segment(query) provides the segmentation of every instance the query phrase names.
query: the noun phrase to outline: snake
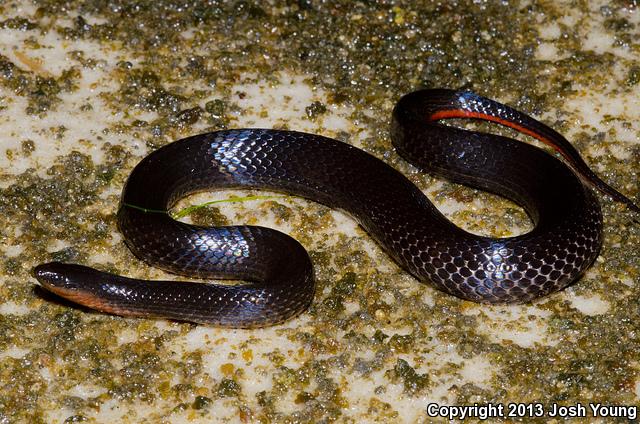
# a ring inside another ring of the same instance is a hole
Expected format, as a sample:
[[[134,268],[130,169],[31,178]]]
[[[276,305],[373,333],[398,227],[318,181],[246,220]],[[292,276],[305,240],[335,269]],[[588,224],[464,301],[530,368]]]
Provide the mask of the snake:
[[[392,111],[390,138],[397,153],[421,171],[510,199],[524,209],[534,225],[529,232],[511,237],[495,238],[471,233],[451,223],[416,185],[395,168],[363,150],[329,137],[296,131],[268,129],[231,129],[196,135],[167,144],[142,159],[128,176],[117,212],[118,227],[133,255],[150,265],[172,273],[202,279],[240,279],[237,284],[206,282],[148,281],[111,274],[81,265],[55,262],[38,265],[33,272],[41,286],[59,296],[90,309],[123,316],[160,318],[234,328],[252,328],[279,324],[307,310],[315,296],[314,266],[305,248],[291,236],[267,227],[243,225],[212,227],[193,225],[173,219],[169,212],[177,201],[192,193],[222,189],[265,189],[299,196],[349,213],[398,265],[418,280],[456,297],[482,303],[526,303],[567,287],[583,274],[598,256],[603,240],[603,214],[594,187],[636,212],[640,210],[632,201],[597,177],[566,138],[541,122],[509,106],[468,91],[445,89],[422,89],[402,96]],[[497,123],[538,139],[556,151],[552,154],[533,145],[508,137],[461,128],[442,122],[452,118],[478,119]]]

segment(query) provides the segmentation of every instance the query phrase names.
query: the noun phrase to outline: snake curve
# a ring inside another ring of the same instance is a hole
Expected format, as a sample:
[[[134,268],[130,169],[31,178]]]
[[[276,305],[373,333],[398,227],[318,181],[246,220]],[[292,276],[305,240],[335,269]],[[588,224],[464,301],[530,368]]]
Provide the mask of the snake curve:
[[[524,208],[535,225],[531,232],[513,237],[495,239],[468,233],[448,221],[415,185],[388,164],[350,145],[326,137],[299,132],[262,129],[225,130],[193,136],[166,145],[144,158],[129,175],[118,211],[118,226],[129,249],[142,261],[170,272],[193,277],[246,280],[239,285],[187,282],[137,280],[98,271],[84,266],[53,262],[37,266],[33,273],[45,289],[89,308],[125,316],[157,317],[239,328],[259,327],[279,323],[304,311],[314,298],[313,266],[305,249],[290,236],[269,228],[254,226],[201,227],[173,220],[166,211],[186,195],[204,190],[237,188],[270,189],[300,196],[349,212],[400,266],[418,279],[454,296],[477,302],[498,303],[525,303],[563,288],[575,281],[596,258],[602,243],[602,217],[599,202],[585,181],[638,212],[638,206],[597,177],[565,138],[552,129],[515,109],[469,92],[440,89],[415,91],[402,97],[392,111],[391,138],[398,153],[421,170],[509,198]],[[535,137],[555,148],[567,164],[536,147],[509,138],[445,126],[436,121],[450,118],[477,118],[496,122]]]

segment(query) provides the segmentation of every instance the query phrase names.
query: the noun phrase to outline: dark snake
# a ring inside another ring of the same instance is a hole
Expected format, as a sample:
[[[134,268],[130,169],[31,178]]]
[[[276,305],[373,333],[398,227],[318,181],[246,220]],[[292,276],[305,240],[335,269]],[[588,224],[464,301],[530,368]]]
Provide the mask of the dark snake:
[[[199,227],[176,221],[167,212],[181,197],[204,190],[245,188],[273,190],[301,196],[350,213],[368,233],[407,272],[449,294],[476,302],[499,303],[524,303],[566,287],[579,277],[598,255],[602,242],[602,216],[599,202],[587,182],[638,212],[638,206],[597,177],[563,136],[538,121],[501,103],[467,92],[439,89],[417,91],[401,97],[392,114],[391,137],[398,154],[423,171],[509,198],[524,208],[535,225],[529,233],[507,238],[492,238],[470,234],[448,221],[415,185],[388,164],[353,146],[326,137],[299,132],[264,129],[225,130],[193,136],[168,144],[145,157],[130,174],[122,195],[117,218],[127,246],[141,261],[173,273],[207,279],[233,279],[246,281],[236,285],[131,279],[72,264],[49,263],[36,266],[34,274],[44,288],[76,303],[105,312],[126,316],[158,317],[229,327],[256,327],[277,324],[304,311],[314,298],[314,271],[309,255],[295,239],[278,231],[258,226]],[[435,122],[447,118],[475,118],[497,122],[534,137],[553,147],[564,159],[566,164],[532,145],[501,136],[460,129]]]

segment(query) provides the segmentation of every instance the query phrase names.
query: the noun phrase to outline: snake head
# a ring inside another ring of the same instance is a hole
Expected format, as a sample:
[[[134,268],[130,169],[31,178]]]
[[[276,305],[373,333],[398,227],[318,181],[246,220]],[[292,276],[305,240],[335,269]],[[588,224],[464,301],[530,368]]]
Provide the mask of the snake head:
[[[131,312],[125,307],[121,307],[117,301],[124,297],[126,301],[130,295],[131,281],[135,286],[135,280],[110,274],[81,265],[56,262],[51,262],[36,266],[31,272],[43,288],[63,298],[88,308],[121,315],[136,316],[145,316],[149,314]]]
[[[71,299],[79,295],[86,290],[86,285],[88,281],[92,281],[97,273],[97,271],[87,267],[79,265],[56,262],[49,262],[51,263],[40,264],[33,269],[32,274],[38,281],[42,287],[49,291],[66,298]]]
[[[32,274],[44,287],[67,287],[69,282],[66,274],[62,272],[67,265],[57,262],[52,262],[50,263],[40,264],[33,269]]]

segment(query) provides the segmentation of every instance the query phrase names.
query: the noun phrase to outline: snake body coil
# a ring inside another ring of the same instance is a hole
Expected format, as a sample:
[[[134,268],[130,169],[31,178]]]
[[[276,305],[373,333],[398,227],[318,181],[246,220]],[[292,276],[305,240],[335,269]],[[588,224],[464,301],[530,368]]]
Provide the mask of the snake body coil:
[[[193,192],[226,188],[261,188],[298,195],[349,212],[392,258],[415,277],[453,295],[478,302],[526,302],[565,287],[582,274],[598,255],[602,240],[602,215],[595,195],[568,166],[538,148],[508,138],[443,126],[434,121],[456,117],[479,118],[505,124],[554,146],[579,176],[638,211],[636,206],[593,174],[566,140],[549,127],[500,103],[470,93],[447,90],[423,90],[404,96],[393,111],[392,140],[400,155],[425,171],[504,196],[523,206],[535,224],[533,231],[514,237],[498,239],[470,234],[449,222],[414,184],[390,166],[359,149],[329,138],[299,132],[257,129],[228,130],[193,136],[164,146],[143,159],[132,172],[124,189],[118,215],[119,227],[130,250],[146,263],[174,273],[203,278],[231,278],[249,281],[235,286],[204,283],[136,280],[104,273],[79,265],[52,263],[37,266],[34,273],[45,288],[80,304],[106,312],[130,316],[153,316],[233,327],[251,327],[275,324],[302,312],[314,298],[313,266],[306,251],[298,242],[281,232],[257,226],[199,227],[175,221],[165,212],[179,199]]]

